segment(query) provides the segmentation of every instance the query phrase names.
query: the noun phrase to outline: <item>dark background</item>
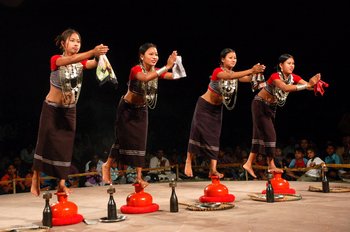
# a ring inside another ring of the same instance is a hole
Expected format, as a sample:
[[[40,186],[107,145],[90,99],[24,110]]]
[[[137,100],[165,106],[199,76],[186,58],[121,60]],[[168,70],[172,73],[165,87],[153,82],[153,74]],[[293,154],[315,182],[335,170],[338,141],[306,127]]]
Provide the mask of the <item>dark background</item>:
[[[291,136],[296,138],[307,137],[320,145],[329,140],[339,142],[342,135],[349,132],[341,121],[349,112],[349,16],[345,2],[293,1],[190,1],[162,1],[152,0],[146,1],[126,0],[122,1],[54,0],[24,1],[18,0],[2,0],[0,7],[0,65],[1,90],[0,101],[0,136],[2,153],[12,149],[20,149],[30,143],[35,144],[42,102],[49,90],[49,62],[51,55],[60,53],[54,42],[55,37],[68,27],[78,30],[82,37],[82,51],[88,50],[101,43],[108,45],[110,50],[107,55],[119,80],[119,86],[117,90],[109,83],[99,87],[94,70],[85,71],[82,91],[78,102],[77,133],[77,146],[92,147],[97,153],[109,146],[113,140],[115,105],[126,91],[126,85],[130,68],[137,63],[138,47],[145,42],[152,42],[157,44],[160,57],[157,67],[164,65],[169,54],[175,49],[183,58],[183,62],[188,77],[174,81],[160,80],[157,108],[150,111],[148,143],[151,149],[158,147],[186,151],[191,120],[197,98],[206,91],[211,71],[218,66],[220,50],[229,47],[236,50],[238,62],[234,70],[244,70],[259,62],[267,66],[265,78],[274,72],[278,57],[283,53],[291,53],[295,58],[296,65],[295,72],[306,80],[320,71],[323,80],[330,84],[323,97],[314,95],[312,91],[304,91],[290,94],[285,106],[277,110],[277,126],[278,142],[286,141]],[[224,110],[222,134],[222,145],[232,147],[237,144],[243,144],[249,147],[251,136],[251,118],[250,103],[256,93],[252,92],[248,83],[239,83],[237,105],[232,111]]]

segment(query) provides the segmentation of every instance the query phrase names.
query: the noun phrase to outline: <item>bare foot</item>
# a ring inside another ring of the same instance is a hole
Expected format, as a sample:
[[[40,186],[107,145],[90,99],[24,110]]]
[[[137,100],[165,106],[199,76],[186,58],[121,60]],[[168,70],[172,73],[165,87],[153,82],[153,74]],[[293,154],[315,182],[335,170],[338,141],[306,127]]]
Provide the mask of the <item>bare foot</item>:
[[[109,184],[111,183],[111,179],[110,168],[106,163],[103,163],[102,168],[102,178],[105,183]]]
[[[283,173],[283,170],[279,168],[275,167],[269,167],[268,170],[268,172],[274,172],[279,173]]]
[[[219,178],[220,179],[224,177],[224,174],[220,173],[217,171],[210,171],[209,174],[209,178],[211,178],[211,176],[218,176]]]
[[[68,187],[64,185],[65,186],[59,186],[57,190],[57,192],[63,192],[68,196],[72,191],[72,190],[68,188]]]
[[[33,195],[38,197],[40,194],[40,179],[38,173],[34,174],[33,173],[31,187],[31,192]]]
[[[59,184],[58,182],[57,192],[60,193],[58,192],[64,193],[68,196],[72,191],[65,185],[66,181],[65,179],[60,179]]]
[[[243,165],[243,167],[249,174],[255,178],[257,178],[257,177],[254,172],[254,171],[251,166],[252,165],[250,165],[246,163]]]
[[[184,171],[185,175],[189,177],[193,177],[192,167],[191,163],[186,162],[185,165]]]
[[[136,183],[141,184],[139,185],[143,188],[145,188],[150,184],[142,179],[138,179],[137,181],[136,179]]]

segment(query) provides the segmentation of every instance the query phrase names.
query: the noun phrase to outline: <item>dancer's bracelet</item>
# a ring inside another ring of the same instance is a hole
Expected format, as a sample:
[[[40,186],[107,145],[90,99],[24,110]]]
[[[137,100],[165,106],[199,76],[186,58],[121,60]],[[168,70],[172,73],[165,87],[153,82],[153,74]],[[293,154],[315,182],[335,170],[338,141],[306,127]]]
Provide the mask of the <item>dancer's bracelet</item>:
[[[157,75],[160,76],[164,73],[168,71],[169,70],[165,67],[167,66],[163,66],[163,67],[157,70],[156,71]]]
[[[296,91],[299,91],[304,90],[308,87],[307,86],[306,84],[301,84],[303,85],[296,85]]]

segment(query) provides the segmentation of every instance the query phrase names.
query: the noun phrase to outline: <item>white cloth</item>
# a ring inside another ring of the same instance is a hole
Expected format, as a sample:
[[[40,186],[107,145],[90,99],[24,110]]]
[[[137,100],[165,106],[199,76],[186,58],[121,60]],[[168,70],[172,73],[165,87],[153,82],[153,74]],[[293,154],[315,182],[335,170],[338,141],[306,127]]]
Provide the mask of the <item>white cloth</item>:
[[[319,178],[320,176],[320,169],[311,169],[309,170],[304,174],[311,177],[314,177]],[[312,161],[313,162],[316,164],[314,165],[320,165],[318,164],[324,163],[324,161],[318,157],[315,157],[313,161],[310,160],[312,159],[309,159],[306,166],[309,167],[310,167]]]
[[[100,85],[101,85],[108,81],[110,81],[114,84],[117,84],[118,82],[116,76],[110,63],[106,55],[101,55],[99,58],[98,65],[96,69],[96,74],[98,81],[99,79]]]
[[[172,69],[173,79],[177,79],[181,78],[186,77],[186,73],[184,68],[182,64],[182,58],[181,56],[177,56],[176,59],[175,63]]]

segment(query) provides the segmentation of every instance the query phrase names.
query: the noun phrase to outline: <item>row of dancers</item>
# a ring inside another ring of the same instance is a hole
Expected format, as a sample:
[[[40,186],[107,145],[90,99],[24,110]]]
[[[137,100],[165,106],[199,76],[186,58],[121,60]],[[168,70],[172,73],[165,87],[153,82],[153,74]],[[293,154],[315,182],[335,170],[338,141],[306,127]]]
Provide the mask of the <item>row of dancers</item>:
[[[269,171],[274,172],[284,172],[274,164],[274,157],[276,146],[275,116],[277,107],[283,106],[289,93],[304,90],[314,90],[314,86],[320,82],[321,76],[319,72],[307,81],[293,72],[295,67],[294,57],[289,54],[282,54],[279,58],[276,71],[266,81],[263,74],[266,68],[264,64],[257,63],[248,69],[240,71],[233,70],[237,62],[236,52],[230,48],[224,48],[220,54],[218,67],[213,70],[207,90],[204,94],[198,97],[191,125],[184,174],[193,178],[192,161],[195,156],[203,156],[210,160],[208,178],[214,175],[222,178],[223,174],[217,171],[217,162],[220,145],[220,137],[224,107],[231,110],[237,96],[238,82],[251,83],[253,90],[258,92],[252,101],[251,108],[253,124],[251,149],[247,162],[242,166],[250,175],[256,178],[252,165],[254,160],[258,153],[263,155],[267,159]],[[59,179],[57,191],[70,194],[71,190],[65,184],[68,177],[72,158],[76,128],[76,106],[82,84],[83,70],[98,68],[99,60],[108,53],[110,47],[101,44],[85,52],[80,52],[81,44],[81,37],[78,31],[68,28],[56,37],[56,43],[62,53],[51,56],[50,65],[50,90],[43,102],[34,157],[31,193],[36,196],[40,195],[40,172]],[[145,165],[145,161],[148,127],[148,109],[156,106],[158,79],[173,80],[179,78],[177,67],[183,67],[177,51],[173,51],[169,56],[164,66],[160,68],[156,67],[159,57],[156,44],[146,43],[139,47],[139,63],[132,67],[130,71],[127,91],[119,100],[116,113],[115,128],[115,141],[111,148],[109,155],[102,167],[102,177],[104,182],[111,183],[110,167],[114,161],[135,167],[137,175],[136,180],[144,189],[149,183],[142,178],[142,170]]]

